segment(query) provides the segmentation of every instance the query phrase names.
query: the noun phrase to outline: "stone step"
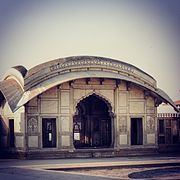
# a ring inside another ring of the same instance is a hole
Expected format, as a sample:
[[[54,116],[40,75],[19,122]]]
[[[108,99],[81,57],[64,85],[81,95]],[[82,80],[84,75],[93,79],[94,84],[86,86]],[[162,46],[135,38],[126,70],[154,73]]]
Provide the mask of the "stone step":
[[[142,156],[153,155],[158,154],[158,150],[155,148],[146,148],[140,149],[142,148],[124,149],[116,149],[108,148],[106,149],[88,149],[68,150],[55,150],[51,149],[45,150],[32,150],[27,152],[23,151],[1,151],[0,154],[0,158],[10,158],[29,159],[54,159],[73,158],[99,158],[118,157],[138,156]]]
[[[126,150],[128,149],[112,150],[86,150],[88,149],[84,150],[64,151],[30,151],[25,155],[27,155],[27,159],[45,159],[68,158],[100,158],[117,157],[136,156],[153,155],[158,154],[158,153],[157,149],[151,148],[153,149],[146,148],[148,149],[141,149],[143,150],[137,149]]]

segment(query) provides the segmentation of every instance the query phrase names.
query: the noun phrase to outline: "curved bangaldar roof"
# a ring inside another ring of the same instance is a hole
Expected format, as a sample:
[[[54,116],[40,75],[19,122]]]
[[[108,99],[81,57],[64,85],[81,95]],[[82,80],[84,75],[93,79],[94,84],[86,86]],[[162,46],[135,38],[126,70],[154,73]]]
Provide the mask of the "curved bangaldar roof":
[[[25,104],[30,100],[36,96],[53,87],[68,81],[70,81],[81,78],[110,78],[123,80],[134,83],[144,88],[150,92],[161,102],[169,103],[177,110],[176,106],[166,93],[156,87],[156,81],[154,78],[138,68],[134,66],[121,61],[108,58],[101,57],[87,56],[74,56],[72,57],[62,58],[50,61],[36,66],[29,70],[23,78],[24,82],[23,87],[23,92],[17,104],[11,109],[14,111]],[[10,103],[6,97],[6,100]],[[24,68],[19,68],[22,70]],[[2,92],[4,94],[2,90],[0,89]]]
[[[17,105],[21,98],[22,98],[24,91],[24,78],[27,72],[27,70],[25,67],[21,66],[17,66],[10,68],[4,75],[2,78],[2,79],[0,82],[0,105],[1,107],[4,103],[4,101],[5,99],[8,103],[12,111],[14,111],[17,109]]]

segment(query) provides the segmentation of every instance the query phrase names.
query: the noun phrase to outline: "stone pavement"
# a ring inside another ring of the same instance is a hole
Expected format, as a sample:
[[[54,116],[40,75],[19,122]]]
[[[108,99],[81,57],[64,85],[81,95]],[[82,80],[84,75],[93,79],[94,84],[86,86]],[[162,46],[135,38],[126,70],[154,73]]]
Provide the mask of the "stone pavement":
[[[73,178],[73,180],[82,180],[84,179],[89,180],[93,180],[110,179],[117,178],[113,174],[109,176],[105,176],[107,171],[107,174],[110,169],[112,173],[117,173],[116,171],[111,169],[115,169],[120,172],[120,175],[126,171],[127,175],[122,176],[118,176],[119,178],[117,179],[141,179],[140,176],[143,179],[151,179],[152,173],[155,173],[155,177],[157,178],[164,175],[167,177],[168,173],[174,173],[178,176],[175,177],[180,177],[180,156],[170,155],[160,156],[152,156],[142,157],[143,156],[132,157],[105,158],[79,159],[64,159],[42,160],[24,160],[4,159],[0,159],[0,180],[32,180],[32,179],[39,180],[41,179],[46,180],[46,179],[51,180],[60,179],[64,180]],[[98,173],[102,170],[106,171],[103,175]],[[141,169],[146,174],[140,174]],[[162,169],[157,172],[157,167]],[[151,176],[146,176],[149,172]],[[78,169],[83,172],[77,172]],[[86,173],[87,170],[91,173]],[[52,170],[46,170],[50,168]],[[56,171],[60,169],[62,171]],[[133,170],[136,169],[136,171]]]

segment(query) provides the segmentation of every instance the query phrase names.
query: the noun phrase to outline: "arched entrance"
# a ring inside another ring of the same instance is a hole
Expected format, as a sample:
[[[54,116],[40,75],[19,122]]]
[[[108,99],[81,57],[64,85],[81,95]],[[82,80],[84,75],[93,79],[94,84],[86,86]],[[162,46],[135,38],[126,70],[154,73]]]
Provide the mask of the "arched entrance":
[[[112,122],[111,124],[112,119],[110,115],[111,108],[109,104],[102,98],[94,94],[87,97],[79,102],[76,108],[76,112],[73,119],[73,129],[74,147],[78,149],[81,148],[107,148],[111,146],[112,140]]]

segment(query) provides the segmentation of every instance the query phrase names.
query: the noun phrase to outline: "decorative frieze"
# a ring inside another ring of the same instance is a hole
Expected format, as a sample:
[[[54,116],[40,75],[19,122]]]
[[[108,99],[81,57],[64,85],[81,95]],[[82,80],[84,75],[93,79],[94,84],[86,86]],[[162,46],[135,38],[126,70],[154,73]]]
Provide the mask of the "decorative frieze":
[[[120,133],[126,133],[127,131],[127,116],[119,116],[119,129]]]
[[[148,133],[154,132],[155,130],[155,118],[151,116],[147,116],[146,123],[146,129]]]
[[[38,131],[38,117],[36,116],[30,116],[29,118],[28,116],[27,123],[27,129],[29,134],[33,133],[37,133]]]
[[[94,58],[96,57],[89,58],[91,57],[81,58],[80,56],[79,60],[77,57],[75,60],[70,60],[63,63],[59,63],[51,65],[50,67],[50,71],[55,71],[59,69],[62,69],[67,67],[80,66],[94,65],[99,66],[97,65],[102,66],[115,68],[119,68],[117,69],[125,71],[132,73],[134,73],[134,68],[131,66],[129,66],[123,63],[114,61],[107,61],[107,59],[101,58]]]

